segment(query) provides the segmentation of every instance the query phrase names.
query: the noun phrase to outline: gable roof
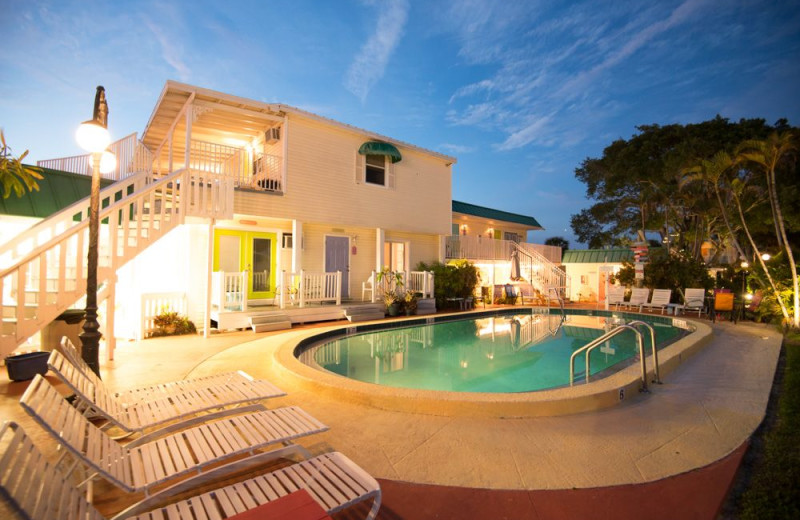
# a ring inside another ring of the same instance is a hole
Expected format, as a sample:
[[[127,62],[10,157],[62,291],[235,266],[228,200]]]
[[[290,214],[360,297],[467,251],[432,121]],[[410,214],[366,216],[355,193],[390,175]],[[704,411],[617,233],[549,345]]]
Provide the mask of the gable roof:
[[[454,200],[452,202],[452,211],[478,217],[524,225],[536,230],[543,230],[543,228],[534,217],[503,211]]]
[[[571,263],[620,263],[624,260],[633,260],[633,253],[631,249],[627,248],[617,248],[613,249],[597,249],[575,250],[571,249],[563,251],[562,256],[562,264]]]
[[[185,103],[191,100],[196,107],[196,111],[193,117],[214,117],[212,111],[233,112],[239,115],[233,123],[229,117],[214,121],[215,127],[222,130],[226,135],[240,134],[254,136],[268,127],[279,124],[287,114],[294,114],[331,125],[344,130],[362,135],[365,140],[375,140],[387,142],[399,147],[416,151],[435,157],[449,164],[456,164],[457,158],[430,150],[306,111],[286,104],[262,102],[174,81],[168,79],[161,93],[142,135],[142,141],[154,152],[165,138]],[[181,144],[179,138],[176,146]]]
[[[30,192],[18,198],[13,194],[6,199],[0,198],[0,214],[27,217],[45,218],[63,209],[88,196],[91,190],[91,176],[26,165],[26,167],[36,171],[41,174],[43,178],[37,181],[40,190]],[[110,184],[114,181],[101,178],[101,188]]]

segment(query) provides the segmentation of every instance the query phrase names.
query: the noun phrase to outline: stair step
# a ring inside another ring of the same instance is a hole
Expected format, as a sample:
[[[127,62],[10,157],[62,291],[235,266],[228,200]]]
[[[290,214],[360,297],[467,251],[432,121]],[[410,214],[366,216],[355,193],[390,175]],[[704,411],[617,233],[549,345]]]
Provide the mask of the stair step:
[[[344,314],[348,321],[353,322],[365,321],[383,319],[385,315],[382,309],[382,306],[378,307],[370,305],[364,305],[345,309]]]
[[[249,320],[252,329],[254,333],[261,332],[290,329],[292,325],[291,321],[287,315],[283,314],[267,314],[269,315],[251,316]]]
[[[417,305],[416,314],[419,315],[436,314],[436,308],[435,299],[431,298],[426,298],[424,299],[419,299]]]

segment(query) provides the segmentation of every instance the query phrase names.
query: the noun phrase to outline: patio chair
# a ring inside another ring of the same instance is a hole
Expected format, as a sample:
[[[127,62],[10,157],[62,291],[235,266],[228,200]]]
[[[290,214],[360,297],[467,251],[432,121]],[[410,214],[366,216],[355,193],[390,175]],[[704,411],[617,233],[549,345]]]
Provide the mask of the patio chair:
[[[362,301],[366,301],[366,296],[365,298],[366,293],[370,293],[370,302],[374,297],[375,274],[374,270],[365,282],[362,282]]]
[[[631,299],[623,304],[629,309],[637,308],[641,313],[641,305],[648,303],[649,289],[645,288],[632,288]]]
[[[310,458],[310,453],[303,447],[292,442],[298,438],[326,431],[328,427],[316,420],[298,407],[288,407],[246,414],[209,422],[166,435],[161,432],[144,436],[124,445],[117,442],[73,407],[46,379],[37,373],[20,400],[22,407],[66,452],[87,469],[91,477],[100,476],[112,484],[128,492],[143,492],[149,496],[154,487],[185,477],[194,482],[182,490],[210,482],[246,468],[295,453]],[[268,451],[259,451],[274,445],[281,447]]]
[[[518,291],[516,286],[507,283],[504,287],[506,302],[511,303],[509,304],[515,305],[517,300],[520,295]]]
[[[660,308],[662,315],[670,304],[671,293],[671,289],[654,289],[650,301],[641,305],[640,310],[645,308],[652,309]]]
[[[619,310],[619,306],[625,303],[624,299],[626,287],[614,285],[609,287],[609,291],[607,297],[609,308],[614,305]]]
[[[699,288],[686,288],[684,294],[684,302],[680,309],[684,312],[690,312],[697,311],[698,318],[705,310],[705,301],[706,293],[705,289]]]
[[[711,315],[712,323],[716,321],[718,315],[722,318],[722,313],[729,313],[730,319],[731,321],[736,322],[736,313],[734,309],[734,294],[730,292],[715,292],[714,300],[712,316]]]
[[[148,429],[164,426],[168,423],[179,423],[183,427],[210,419],[243,412],[264,409],[257,401],[286,394],[267,382],[256,380],[233,381],[227,384],[220,381],[206,386],[202,384],[203,378],[181,382],[186,384],[167,384],[136,390],[135,395],[140,398],[124,400],[130,393],[122,393],[123,398],[106,388],[103,382],[92,373],[93,378],[77,368],[57,351],[52,351],[48,360],[48,366],[60,380],[66,384],[78,400],[77,406],[87,415],[108,421],[107,427],[115,426],[127,434],[140,433]],[[148,392],[149,398],[144,398],[144,392]]]
[[[154,501],[146,499],[117,514],[113,519],[126,518],[144,519],[159,518],[163,520],[225,518],[248,511],[260,510],[266,516],[268,512],[260,509],[298,490],[304,490],[330,515],[372,498],[373,504],[367,518],[374,519],[380,507],[381,491],[377,481],[341,453],[334,452],[315,457],[257,477],[188,497],[169,505],[154,509]],[[61,470],[58,464],[54,464],[46,459],[19,424],[7,421],[0,428],[0,489],[5,497],[6,508],[20,517],[36,519],[105,520],[84,495]]]

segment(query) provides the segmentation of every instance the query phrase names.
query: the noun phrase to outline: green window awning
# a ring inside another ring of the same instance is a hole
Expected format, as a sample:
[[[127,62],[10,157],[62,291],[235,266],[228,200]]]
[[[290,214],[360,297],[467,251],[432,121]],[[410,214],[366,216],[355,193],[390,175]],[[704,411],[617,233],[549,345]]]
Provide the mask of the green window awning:
[[[377,141],[369,141],[362,144],[358,152],[362,155],[383,155],[391,158],[392,163],[396,163],[402,160],[401,154],[397,148],[391,144]]]

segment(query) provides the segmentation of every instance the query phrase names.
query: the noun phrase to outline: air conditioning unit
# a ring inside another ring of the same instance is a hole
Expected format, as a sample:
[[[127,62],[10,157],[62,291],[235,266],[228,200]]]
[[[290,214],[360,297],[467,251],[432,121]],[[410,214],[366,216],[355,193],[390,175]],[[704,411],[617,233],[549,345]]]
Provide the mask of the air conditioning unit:
[[[265,141],[269,144],[273,144],[280,140],[280,127],[273,127],[268,129],[265,133]]]

